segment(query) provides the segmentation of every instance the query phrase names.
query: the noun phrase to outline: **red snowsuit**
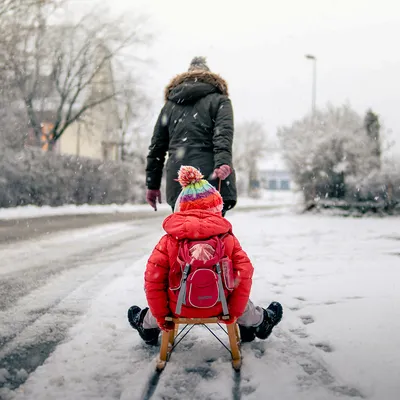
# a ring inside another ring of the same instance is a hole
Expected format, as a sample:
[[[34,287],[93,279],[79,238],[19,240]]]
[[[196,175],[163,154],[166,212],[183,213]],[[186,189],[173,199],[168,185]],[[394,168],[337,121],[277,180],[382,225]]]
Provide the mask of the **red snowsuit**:
[[[253,267],[247,255],[242,249],[238,241],[231,231],[233,226],[223,217],[211,212],[202,210],[191,210],[172,214],[165,219],[163,227],[167,234],[163,236],[154,249],[148,261],[145,273],[145,289],[148,305],[154,317],[162,323],[165,317],[174,313],[177,301],[178,293],[169,290],[169,279],[171,279],[171,273],[170,269],[176,261],[179,247],[178,240],[185,239],[197,240],[210,238],[211,236],[227,234],[223,240],[225,247],[225,255],[232,259],[234,276],[236,287],[228,296],[227,301],[230,316],[237,318],[243,313],[248,301],[252,283]],[[219,301],[214,307],[207,309],[188,308],[183,305],[181,315],[189,318],[217,316],[222,315],[222,307]]]

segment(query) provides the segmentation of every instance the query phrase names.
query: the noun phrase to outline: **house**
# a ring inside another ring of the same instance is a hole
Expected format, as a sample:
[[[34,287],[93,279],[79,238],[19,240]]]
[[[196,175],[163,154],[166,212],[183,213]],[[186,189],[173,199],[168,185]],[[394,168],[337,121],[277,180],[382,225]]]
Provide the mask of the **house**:
[[[278,150],[274,152],[269,154],[264,160],[259,163],[259,176],[260,184],[261,188],[268,190],[291,190],[293,187],[293,183],[289,172],[284,162],[282,155]]]

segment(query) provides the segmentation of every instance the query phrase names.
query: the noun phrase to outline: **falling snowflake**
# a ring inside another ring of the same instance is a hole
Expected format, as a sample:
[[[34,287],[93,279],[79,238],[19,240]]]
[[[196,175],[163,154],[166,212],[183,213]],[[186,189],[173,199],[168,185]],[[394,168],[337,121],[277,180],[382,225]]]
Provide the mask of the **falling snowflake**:
[[[181,147],[180,146],[177,150],[176,155],[177,160],[182,160],[185,154],[185,148]]]

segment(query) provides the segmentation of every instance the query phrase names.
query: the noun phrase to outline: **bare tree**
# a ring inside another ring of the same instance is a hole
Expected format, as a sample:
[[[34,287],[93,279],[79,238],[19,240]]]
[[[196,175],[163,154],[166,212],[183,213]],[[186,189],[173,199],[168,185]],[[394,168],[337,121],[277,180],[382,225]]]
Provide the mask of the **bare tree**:
[[[32,6],[43,5],[52,3],[54,4],[58,2],[58,0],[0,0],[0,17],[9,14],[14,14],[22,11],[26,11],[32,8]]]
[[[20,57],[16,54],[22,50],[22,39],[26,33],[25,29],[27,25],[32,25],[32,12],[37,10],[39,4],[55,7],[61,0],[0,0],[0,85],[1,89],[0,96],[0,146],[7,148],[22,148],[26,135],[27,120],[25,110],[16,103],[20,97],[17,90],[15,76],[10,68],[11,65],[15,65],[14,61]],[[21,70],[24,65],[19,65]]]
[[[136,161],[141,165],[145,166],[148,141],[150,137],[150,132],[148,128],[150,117],[151,101],[140,88],[136,84],[136,79],[131,76],[129,76],[124,83],[123,91],[118,103],[119,107],[119,112],[121,135],[121,161]]]
[[[112,100],[116,100],[123,94],[117,83],[118,78],[112,69],[114,61],[121,55],[126,56],[128,48],[133,55],[133,50],[146,43],[148,36],[142,33],[140,27],[130,20],[130,28],[126,28],[122,19],[108,20],[104,14],[93,12],[87,13],[77,23],[65,25],[51,25],[50,20],[51,10],[48,4],[40,2],[34,5],[30,20],[21,25],[16,23],[8,25],[8,40],[0,40],[0,59],[14,87],[18,90],[29,120],[30,125],[34,132],[37,143],[41,142],[43,135],[41,124],[45,113],[51,120],[51,128],[46,138],[50,149],[70,125],[77,121],[83,121],[90,115],[89,111]]]

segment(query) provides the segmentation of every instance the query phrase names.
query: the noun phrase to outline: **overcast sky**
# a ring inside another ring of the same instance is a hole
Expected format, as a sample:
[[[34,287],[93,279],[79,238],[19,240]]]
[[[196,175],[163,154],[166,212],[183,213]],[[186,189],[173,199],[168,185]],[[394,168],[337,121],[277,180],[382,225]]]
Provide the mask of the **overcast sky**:
[[[154,119],[162,104],[163,89],[172,76],[186,70],[192,56],[206,55],[210,68],[224,77],[228,82],[236,120],[256,119],[262,121],[270,134],[275,134],[278,126],[291,123],[294,119],[301,118],[311,107],[312,63],[303,56],[307,53],[317,56],[317,106],[323,106],[328,102],[338,105],[348,101],[360,114],[370,107],[381,116],[386,128],[393,130],[393,136],[400,145],[400,122],[399,118],[400,96],[400,7],[395,0],[214,0],[190,1],[186,0],[107,0],[113,13],[138,10],[149,15],[151,28],[158,34],[150,52],[155,64],[147,84],[149,92],[155,99]]]

